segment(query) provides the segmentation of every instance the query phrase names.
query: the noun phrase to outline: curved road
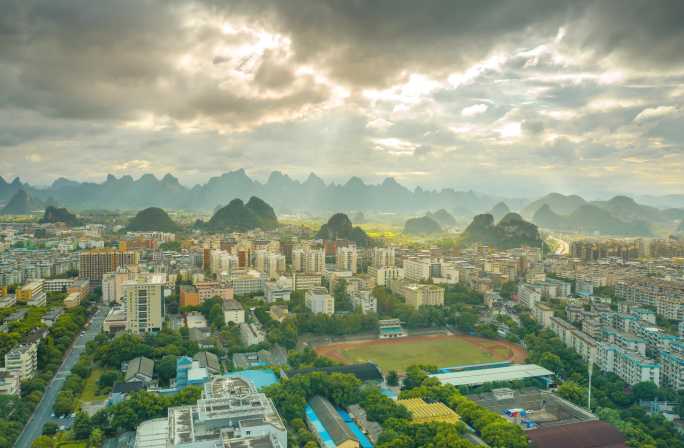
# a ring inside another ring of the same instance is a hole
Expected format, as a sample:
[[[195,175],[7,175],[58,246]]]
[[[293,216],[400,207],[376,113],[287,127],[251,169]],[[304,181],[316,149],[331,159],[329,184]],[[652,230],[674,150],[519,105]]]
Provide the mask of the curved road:
[[[570,251],[570,247],[568,242],[557,237],[550,235],[548,235],[548,239],[555,241],[558,245],[558,247],[555,252],[555,255],[569,255]]]
[[[47,387],[42,397],[33,414],[14,445],[17,448],[30,448],[33,441],[42,434],[42,429],[45,423],[50,419],[57,394],[59,393],[72,369],[85,349],[85,346],[88,341],[92,340],[100,333],[103,321],[106,316],[107,309],[104,307],[100,307],[92,318],[92,322],[85,335],[79,335],[75,342],[68,351],[62,364]]]

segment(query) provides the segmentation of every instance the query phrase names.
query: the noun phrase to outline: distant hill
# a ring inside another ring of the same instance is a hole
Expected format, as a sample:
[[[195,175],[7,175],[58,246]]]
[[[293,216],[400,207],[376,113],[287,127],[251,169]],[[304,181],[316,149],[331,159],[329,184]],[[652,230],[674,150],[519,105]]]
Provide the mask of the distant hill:
[[[317,239],[329,240],[342,239],[353,241],[359,246],[365,247],[369,245],[370,239],[363,229],[359,227],[354,227],[347,215],[342,213],[336,213],[329,219],[327,223],[322,225],[315,237]]]
[[[65,208],[59,208],[52,206],[48,206],[45,210],[43,218],[38,222],[43,223],[63,223],[70,227],[78,227],[83,226],[83,222]]]
[[[487,244],[500,249],[506,249],[524,246],[541,246],[542,242],[537,226],[522,219],[522,217],[516,213],[508,213],[495,225],[494,218],[491,214],[481,214],[476,216],[471,223],[461,235],[462,244],[469,244],[478,243]]]
[[[510,213],[510,210],[508,206],[503,202],[499,202],[493,207],[489,213],[492,215],[495,221],[496,222],[500,221],[506,214]]]
[[[30,214],[35,211],[44,208],[45,206],[43,202],[35,199],[28,193],[24,190],[20,188],[9,200],[9,201],[1,211],[0,209],[0,214],[5,215],[25,215]]]
[[[256,197],[252,197],[245,205],[241,199],[234,199],[227,205],[219,209],[212,217],[206,225],[207,230],[214,231],[245,231],[259,228],[263,230],[272,230],[276,228],[278,224],[278,220],[272,207],[262,200]]]
[[[172,220],[169,216],[163,209],[155,207],[149,207],[137,213],[135,217],[131,220],[126,228],[127,231],[134,231],[146,232],[153,231],[174,233],[180,230],[180,226]]]
[[[534,215],[533,222],[543,228],[554,230],[571,231],[585,233],[598,233],[606,235],[637,236],[649,236],[653,235],[647,222],[637,221],[627,222],[620,220],[604,209],[594,205],[587,204],[580,207],[571,214],[563,216],[556,213],[547,205],[539,209]]]
[[[418,218],[412,218],[407,220],[404,227],[404,233],[416,235],[433,234],[442,232],[442,229],[437,221],[430,216],[426,216]]]
[[[658,222],[667,220],[666,216],[657,208],[639,204],[631,198],[626,196],[616,196],[607,201],[593,201],[591,204],[608,211],[611,215],[620,220],[626,222],[634,221],[638,220],[652,222]]]
[[[456,220],[453,215],[450,214],[447,210],[443,209],[439,209],[439,210],[433,213],[429,212],[425,215],[438,223],[442,227],[451,227],[457,224]]]
[[[557,193],[551,193],[537,200],[532,202],[522,209],[521,215],[528,219],[532,218],[538,209],[547,204],[553,211],[562,215],[568,215],[587,203],[584,199],[576,195],[571,195],[567,196]]]

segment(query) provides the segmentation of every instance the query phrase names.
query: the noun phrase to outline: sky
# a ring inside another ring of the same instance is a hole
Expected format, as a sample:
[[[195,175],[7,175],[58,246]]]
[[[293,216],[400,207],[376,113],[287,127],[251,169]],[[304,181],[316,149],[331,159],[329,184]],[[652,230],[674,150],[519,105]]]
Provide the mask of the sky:
[[[250,176],[263,180],[275,169],[302,180],[312,171],[327,181],[343,181],[355,175],[372,184],[390,176],[407,186],[467,189],[506,195],[538,195],[553,191],[606,197],[614,193],[651,194],[684,193],[684,1],[615,0],[562,2],[553,0],[473,1],[439,0],[200,0],[0,0],[0,175],[44,186],[59,177],[100,182],[108,175],[174,174],[184,184],[204,183],[209,177],[243,167]]]

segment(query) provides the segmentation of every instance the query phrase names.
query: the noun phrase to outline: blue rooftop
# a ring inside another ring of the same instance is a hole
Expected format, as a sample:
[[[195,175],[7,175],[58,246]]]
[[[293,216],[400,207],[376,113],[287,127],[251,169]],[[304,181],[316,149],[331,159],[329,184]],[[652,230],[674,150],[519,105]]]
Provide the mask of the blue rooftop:
[[[227,377],[238,377],[250,381],[260,390],[278,382],[278,379],[275,374],[271,369],[251,369],[253,370],[248,370],[229,372],[224,375]]]

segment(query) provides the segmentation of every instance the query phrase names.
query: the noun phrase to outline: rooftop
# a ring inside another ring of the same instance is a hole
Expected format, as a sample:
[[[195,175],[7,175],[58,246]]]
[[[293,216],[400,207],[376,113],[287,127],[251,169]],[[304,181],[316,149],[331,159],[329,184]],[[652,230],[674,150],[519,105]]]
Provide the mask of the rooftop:
[[[529,378],[552,376],[554,373],[540,366],[532,364],[515,364],[508,366],[473,370],[444,373],[440,373],[429,375],[443,383],[458,386],[479,385],[494,382],[514,381]]]

